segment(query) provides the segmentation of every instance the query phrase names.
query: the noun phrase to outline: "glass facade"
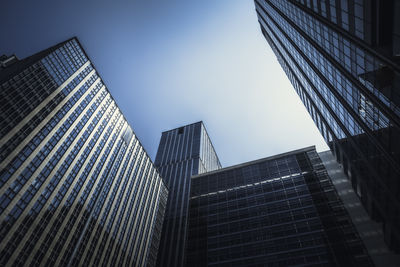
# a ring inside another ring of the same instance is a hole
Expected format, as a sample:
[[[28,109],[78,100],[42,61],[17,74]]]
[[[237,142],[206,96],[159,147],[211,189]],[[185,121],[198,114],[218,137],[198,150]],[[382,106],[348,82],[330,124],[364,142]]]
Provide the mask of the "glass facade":
[[[380,224],[372,220],[368,215],[359,198],[353,188],[351,182],[343,172],[343,167],[336,160],[330,150],[318,153],[319,156],[326,169],[329,176],[339,196],[350,216],[354,225],[358,232],[370,256],[376,267],[400,266],[400,255],[391,251],[385,243],[382,228]]]
[[[102,265],[151,266],[155,264],[168,191],[155,167],[121,112],[76,38],[73,38],[32,56],[14,63],[1,70],[0,79],[1,112],[0,185],[0,266],[40,265],[53,266],[95,266]]]
[[[157,266],[183,266],[184,262],[184,250],[187,237],[187,225],[188,209],[191,181],[190,176],[221,168],[221,165],[202,121],[182,127],[161,133],[162,134],[156,157],[155,163],[169,190],[167,205],[160,244]]]
[[[192,177],[192,187],[190,197],[186,266],[373,266],[372,262],[320,159],[314,147],[310,147],[295,151],[226,168]]]
[[[383,224],[387,244],[395,251],[400,252],[400,69],[398,54],[398,18],[400,14],[400,5],[394,1],[328,0],[313,1],[309,0],[255,0],[255,6],[262,32],[288,77],[338,161],[344,166],[344,170],[370,216]]]

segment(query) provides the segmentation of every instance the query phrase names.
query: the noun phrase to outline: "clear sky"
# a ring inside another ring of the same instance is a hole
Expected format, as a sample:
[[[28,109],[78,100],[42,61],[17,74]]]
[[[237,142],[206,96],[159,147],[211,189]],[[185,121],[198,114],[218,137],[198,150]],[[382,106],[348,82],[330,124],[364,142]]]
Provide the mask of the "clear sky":
[[[4,0],[1,5],[2,9],[0,20],[0,54],[16,54],[20,59],[76,35],[150,156],[154,159],[162,131],[203,120],[219,157],[224,167],[316,144],[318,152],[328,148],[299,98],[292,87],[261,32],[252,0],[150,1],[123,1],[119,0],[99,1],[56,1]]]

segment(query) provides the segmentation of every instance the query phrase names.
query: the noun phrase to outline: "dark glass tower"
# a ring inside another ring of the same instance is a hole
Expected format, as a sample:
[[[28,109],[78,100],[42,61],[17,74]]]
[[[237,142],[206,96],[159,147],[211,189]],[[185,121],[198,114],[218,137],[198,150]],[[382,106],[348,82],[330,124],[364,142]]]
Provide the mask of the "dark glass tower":
[[[187,249],[187,266],[373,266],[372,262],[321,161],[313,146],[299,150],[229,167],[192,177],[192,188],[190,196],[189,219]]]
[[[151,266],[155,264],[167,197],[167,190],[159,174],[76,38],[73,38],[23,60],[18,60],[14,57],[1,56],[0,83],[1,116],[0,125],[0,266],[79,266],[114,266],[118,264],[125,266]]]
[[[343,171],[343,166],[338,163],[331,151],[326,151],[318,153],[318,154],[327,171],[328,175],[334,186],[344,206],[348,212],[354,225],[358,232],[370,256],[376,267],[395,267],[400,266],[400,255],[391,251],[385,243],[381,225],[373,220],[369,217],[359,198],[352,187],[351,181],[347,177]]]
[[[156,157],[155,164],[169,189],[169,193],[158,257],[157,262],[157,266],[183,266],[184,260],[184,253],[187,231],[188,206],[191,182],[190,176],[221,168],[220,162],[202,121],[182,127],[163,132],[161,138]]]
[[[383,224],[385,240],[390,247],[400,253],[400,64],[400,2],[396,0],[272,0],[255,0],[256,9],[262,32],[276,55],[280,64],[339,162],[343,165],[344,170],[370,216]]]

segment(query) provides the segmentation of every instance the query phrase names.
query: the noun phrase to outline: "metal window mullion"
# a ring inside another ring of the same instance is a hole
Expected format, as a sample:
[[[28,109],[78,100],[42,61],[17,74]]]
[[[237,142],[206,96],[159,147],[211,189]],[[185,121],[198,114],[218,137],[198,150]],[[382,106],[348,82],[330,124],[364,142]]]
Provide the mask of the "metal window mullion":
[[[129,201],[129,203],[127,206],[128,210],[128,214],[125,218],[126,223],[126,227],[124,233],[125,238],[123,240],[124,244],[121,244],[121,251],[125,250],[125,254],[120,256],[119,259],[119,265],[123,266],[123,263],[128,254],[128,250],[129,244],[131,240],[130,236],[132,233],[133,224],[128,222],[131,222],[137,214],[132,213],[135,202],[135,200],[137,196],[137,191],[135,194],[135,188],[139,187],[142,180],[140,179],[140,175],[141,169],[145,166],[146,162],[146,157],[145,159],[143,148],[140,148],[140,155],[138,161],[139,164],[138,169],[134,171],[134,184],[132,188],[132,196]]]
[[[313,88],[314,90],[320,98],[324,105],[329,111],[339,125],[345,133],[345,134],[355,150],[361,158],[363,161],[368,162],[367,158],[364,154],[358,147],[356,143],[351,135],[347,129],[346,129],[337,116],[326,102],[326,100],[322,98],[322,97],[315,87],[311,82],[307,76],[305,76],[303,70],[299,67],[297,62],[293,61],[297,66],[299,70],[303,75],[307,81]],[[387,186],[379,179],[377,179],[377,180],[382,187],[386,190],[388,190]],[[376,172],[376,171],[371,168],[369,168],[369,172],[372,173],[373,176],[378,177],[379,177]],[[390,196],[392,195],[388,195],[392,198],[393,203],[394,203],[398,202]],[[283,45],[282,48],[286,49]],[[271,30],[270,28],[271,32],[274,32]],[[291,57],[290,53],[289,56]],[[367,166],[371,167],[370,165]]]
[[[268,13],[262,8],[265,13],[269,18],[281,32],[297,51],[313,70],[318,76],[321,80],[341,103],[346,111],[347,111],[368,136],[379,151],[381,152],[388,162],[390,162],[393,167],[396,171],[396,172],[400,173],[400,168],[396,162],[393,158],[383,147],[380,142],[372,133],[369,127],[363,122],[359,116],[337,91],[335,89],[316,67],[304,54],[294,42],[288,36]]]
[[[107,139],[107,144],[104,145],[101,152],[97,158],[97,161],[103,157],[107,146],[111,144],[112,140],[112,133],[117,129],[119,124],[121,123],[122,119],[121,113],[117,109],[113,115],[113,119],[116,118],[117,120],[113,127],[112,131]],[[73,204],[70,210],[73,212],[72,207],[76,206],[79,199],[79,193],[83,192],[92,178],[92,176],[96,168],[94,165],[93,167],[85,180],[85,183],[81,187],[76,198],[75,199]],[[60,236],[65,228],[69,220],[64,220],[61,225],[60,225],[55,237],[51,241],[59,240]],[[95,190],[100,180],[96,178],[90,191]],[[48,249],[49,253],[54,250],[56,243],[52,242]],[[83,208],[79,213],[75,222],[80,220],[82,216]],[[106,165],[105,163],[97,177],[101,177],[102,174]],[[87,206],[87,203],[90,199],[88,196],[83,203],[83,207]],[[63,248],[67,242],[72,236],[71,234],[64,243]],[[112,145],[114,150],[116,143],[117,145],[117,139]],[[61,254],[61,250],[56,257],[58,258]],[[103,136],[106,134],[107,130],[103,131]],[[71,191],[74,188],[70,188]],[[89,196],[92,194],[89,192]],[[65,198],[64,205],[66,201]]]
[[[46,237],[46,230],[41,236],[36,243],[39,244],[33,248],[31,255],[28,259],[27,262],[30,260],[33,260],[33,256],[40,247],[40,246]],[[66,196],[70,195],[73,189],[72,182],[68,189],[54,213],[56,214],[60,211],[57,211],[64,206],[66,201]],[[84,162],[76,177],[80,177],[85,168],[84,167],[92,156],[95,150],[93,148],[88,157],[86,157]],[[93,136],[97,132],[101,125],[101,120],[100,120],[87,139],[88,140],[92,140]],[[64,183],[59,183],[53,192],[49,199],[56,197],[60,188]],[[106,132],[106,128],[105,126],[95,143],[94,146],[103,138]],[[42,212],[48,209],[52,201],[47,201],[41,211]],[[106,114],[114,107],[111,103],[104,112],[103,116],[107,116]],[[49,226],[53,224],[56,219],[54,215],[48,223]],[[76,160],[79,160],[82,154],[84,149],[80,151],[76,157]],[[68,177],[69,173],[64,176]],[[47,228],[51,230],[51,227]],[[39,213],[38,217],[41,215]],[[73,162],[71,166],[74,164]],[[82,187],[86,184],[85,183]]]
[[[390,121],[394,123],[398,127],[400,127],[400,121],[397,116],[393,115],[394,111],[389,108],[388,106],[383,103],[370,91],[363,86],[359,81],[355,79],[353,75],[347,70],[328,53],[323,49],[311,38],[297,25],[289,19],[286,15],[273,5],[270,5],[277,13],[295,29],[301,36],[325,58],[330,62],[335,62],[338,64],[332,64],[334,69],[335,67],[339,73],[344,75],[357,89],[367,96],[369,100],[371,100],[374,104],[386,117],[390,118]],[[280,27],[279,27],[282,33],[286,35]]]
[[[131,180],[131,185],[129,185],[128,190],[130,189],[129,196],[128,194],[125,194],[125,198],[124,202],[127,204],[122,212],[121,224],[124,225],[126,220],[130,219],[127,217],[130,216],[129,209],[129,200],[133,199],[133,196],[130,195],[134,193],[133,189],[135,184],[136,184],[134,178],[136,177],[132,177]],[[118,242],[119,238],[118,237],[125,233],[127,224],[125,228],[121,227],[119,227],[115,235],[115,239],[111,252],[110,256],[111,254],[114,258],[116,253],[119,254],[122,249],[122,244],[124,240],[122,238],[120,250],[116,251],[116,247],[115,242],[119,243]],[[137,146],[135,149],[135,153],[137,153],[132,169],[129,175],[126,179],[130,179],[128,178],[132,176],[130,175],[135,175],[134,171],[139,163],[140,164],[141,159],[140,156],[140,151],[142,150],[141,146]]]
[[[185,184],[188,177],[186,177],[183,171],[184,167],[185,161],[179,163],[176,169],[177,172],[179,171],[179,174],[177,173],[178,181],[178,186],[177,186],[174,200],[174,208],[173,212],[174,216],[174,224],[172,230],[173,235],[171,237],[170,242],[169,251],[168,255],[174,255],[174,262],[176,258],[177,260],[177,256],[179,244],[176,244],[176,245],[172,243],[174,235],[175,236],[177,236],[177,240],[179,240],[179,237],[181,233],[180,224],[182,217],[178,214],[177,213],[178,208],[183,206],[184,204],[183,202],[179,201],[178,197],[182,189],[182,197],[184,194],[184,184]],[[170,250],[174,249],[175,254]]]
[[[296,6],[310,16],[315,17],[321,22],[330,28],[334,31],[341,34],[342,35],[358,46],[372,54],[377,58],[388,65],[394,69],[398,72],[400,72],[400,67],[388,58],[376,52],[371,46],[360,39],[354,36],[344,29],[335,24],[318,14],[311,13],[307,8],[305,8],[299,4],[294,0],[288,0],[291,4]],[[339,21],[339,17],[338,15],[337,20],[338,21]],[[338,12],[339,14],[341,16],[341,12]],[[340,4],[340,1],[337,2]]]
[[[164,247],[164,253],[166,248],[168,252],[163,254],[167,258],[163,260],[167,262],[167,265],[168,263],[171,255],[170,250],[172,245],[174,244],[171,244],[174,231],[174,226],[176,225],[172,222],[175,222],[175,214],[172,218],[171,213],[173,214],[175,212],[176,208],[176,202],[177,188],[181,177],[179,176],[178,175],[178,164],[174,163],[176,164],[171,165],[171,169],[169,177],[171,179],[173,179],[173,183],[171,187],[170,188],[169,198],[167,204],[167,210],[166,215],[168,218],[167,224],[165,230],[165,236],[163,249]],[[169,231],[170,226],[171,227],[171,231]]]
[[[145,162],[146,162],[142,171],[140,174],[140,184],[137,186],[139,187],[133,203],[133,211],[136,211],[134,215],[136,217],[132,218],[132,221],[130,226],[131,228],[131,237],[128,237],[129,239],[126,256],[124,258],[124,262],[128,260],[128,265],[133,256],[135,255],[128,255],[134,252],[132,250],[133,246],[134,238],[136,241],[136,237],[132,236],[133,235],[135,234],[136,226],[138,220],[142,215],[137,212],[137,211],[139,208],[139,204],[142,204],[144,185],[146,178],[144,177],[146,174],[151,163],[149,158],[145,156]]]
[[[56,89],[44,100],[33,110],[26,116],[25,116],[24,120],[19,123],[0,140],[0,144],[4,144],[15,134],[31,119],[44,107],[60,92],[71,82],[88,66],[89,66],[90,62],[88,61],[78,69],[75,73]],[[88,74],[84,80],[79,84],[78,88],[83,85],[83,81],[87,78],[87,79],[94,74],[94,70]]]
[[[134,142],[130,142],[130,144],[127,148],[121,161],[118,167],[118,170],[113,180],[109,190],[108,189],[108,194],[112,194],[114,187],[118,186],[118,187],[113,200],[108,197],[106,197],[101,209],[99,213],[99,219],[102,216],[106,218],[106,222],[108,221],[108,217],[112,214],[112,210],[113,204],[108,213],[104,214],[106,208],[108,204],[106,200],[114,202],[117,199],[120,192],[126,188],[122,188],[121,183],[123,182],[123,178],[121,177],[121,182],[117,185],[119,178],[119,176],[123,175],[126,169],[123,170],[124,163],[130,159],[128,157],[133,146],[135,145]],[[84,260],[86,256],[90,249],[94,236],[93,231],[89,238],[86,242],[87,244],[84,251],[81,256],[77,264],[80,265],[82,260]],[[103,225],[103,231],[101,232],[94,250],[92,251],[93,255],[95,254],[98,249],[102,239],[106,230],[106,225]],[[79,247],[79,244],[75,245]],[[122,151],[120,150],[119,154]],[[100,225],[97,226],[100,227]]]
[[[143,260],[145,254],[144,254],[142,249],[144,241],[151,245],[151,235],[149,231],[150,224],[149,221],[153,212],[154,208],[150,208],[150,204],[154,201],[155,190],[149,190],[150,188],[154,188],[154,183],[156,182],[156,178],[157,173],[153,169],[153,173],[147,181],[147,192],[145,202],[142,206],[143,210],[143,216],[141,216],[138,226],[139,227],[145,226],[143,230],[140,233],[140,238],[135,239],[134,251],[134,255],[139,255],[139,261]],[[145,237],[146,234],[146,239]],[[140,261],[139,264],[140,266]]]
[[[131,139],[133,140],[127,150],[128,152],[126,156],[127,157],[130,152],[130,157],[125,159],[125,161],[131,161],[134,156],[135,152],[138,148],[140,145],[135,136]],[[101,233],[101,237],[98,240],[97,244],[95,246],[94,250],[91,252],[93,256],[99,252],[97,251],[100,243],[101,238],[104,234],[105,230]],[[126,189],[129,189],[125,186],[123,189],[121,185],[116,194],[116,198],[114,198],[114,200],[118,199],[118,195],[124,194]],[[114,225],[115,222],[115,218],[119,217],[122,211],[123,202],[122,201],[122,205],[119,205],[117,213],[114,219],[114,220],[113,225]],[[84,253],[81,258],[80,261],[84,260],[88,255],[90,246],[88,247]],[[132,170],[134,170],[135,163],[134,162],[133,166],[130,171],[129,175],[131,174]],[[110,241],[108,240],[104,246],[105,249]],[[120,168],[119,173],[116,177],[123,174],[120,173],[121,169]],[[90,239],[91,241],[93,238],[93,234]],[[111,212],[108,216],[113,213],[112,209]],[[129,167],[125,168],[129,171]],[[128,177],[126,177],[122,179],[128,179]],[[90,242],[88,240],[88,243],[92,243],[94,241]],[[84,264],[80,262],[79,265],[80,265]],[[121,164],[122,167],[125,164]],[[131,150],[131,152],[128,151]],[[120,181],[123,182],[123,180]],[[114,226],[111,227],[113,228]],[[110,233],[111,235],[111,230]]]
[[[123,132],[123,126],[126,122],[122,114],[120,118],[122,123],[116,125],[118,126],[113,130],[117,135],[115,142],[108,156],[112,156],[113,152],[117,149],[117,152],[112,160],[111,166],[107,172],[108,173],[113,169],[117,160],[120,151],[122,147],[122,144],[120,147],[119,142],[121,142]],[[96,197],[92,210],[89,211],[88,219],[85,224],[79,238],[78,238],[77,242],[74,247],[73,252],[69,258],[68,265],[69,265],[74,257],[74,255],[79,246],[79,244],[86,231],[87,228],[90,221],[90,217],[91,217],[96,208],[97,202],[101,199],[101,195],[104,188],[107,182],[107,178],[105,178],[103,182],[100,186],[100,189],[98,194]],[[59,266],[64,256],[68,252],[66,251],[71,241],[73,235],[71,234],[64,243],[63,247],[58,255],[57,260],[54,266]],[[96,180],[101,180],[101,178],[104,175],[107,164],[104,164],[101,172],[98,177],[100,178]],[[92,199],[89,196],[88,199]],[[65,244],[69,244],[66,247]],[[88,200],[86,199],[85,203]],[[97,187],[93,186],[93,188]],[[83,209],[82,208],[81,213]]]
[[[76,108],[84,101],[86,96],[91,93],[96,84],[93,84],[85,93],[65,115],[53,128],[42,141],[41,144],[46,144],[53,136],[58,130],[60,126],[64,124],[65,120],[69,119],[70,115],[74,113]],[[37,146],[34,151],[32,151],[30,155],[19,167],[7,181],[0,190],[0,195],[3,195],[10,186],[20,175],[23,171],[35,157],[42,148],[42,146]],[[25,192],[32,182],[34,177],[36,177],[56,152],[56,149],[53,148],[50,152],[31,176],[29,180],[27,181],[19,191],[17,195],[22,195],[22,192]],[[57,143],[62,143],[69,135],[75,128],[90,107],[89,103],[94,102],[96,97],[93,97],[83,111],[79,115],[69,128],[63,135]],[[3,214],[11,210],[11,206],[15,205],[16,197],[9,203],[7,207],[3,212]],[[102,87],[96,94],[98,99],[101,91],[102,91]],[[25,147],[25,142],[24,141],[19,147]]]
[[[84,245],[86,251],[88,242],[84,239],[89,230],[88,228],[90,224],[90,218],[93,217],[93,214],[96,210],[96,206],[100,204],[100,210],[97,216],[97,223],[101,221],[101,215],[108,217],[108,214],[103,214],[107,206],[107,201],[114,201],[115,199],[111,200],[110,197],[117,182],[116,176],[112,177],[109,174],[116,168],[118,172],[121,168],[121,164],[120,157],[125,157],[126,155],[127,149],[124,148],[124,144],[122,140],[122,143],[119,147],[114,159],[112,159],[112,165],[108,171],[107,176],[103,183],[95,202],[94,208],[91,211],[88,219],[75,245],[72,253],[67,260],[68,260],[67,266],[71,266],[77,254],[81,248],[81,245]],[[92,230],[89,235],[89,239],[94,236]],[[111,182],[108,189],[107,188],[108,180],[111,179]],[[64,258],[67,252],[67,250],[62,257]],[[122,139],[122,135],[119,137]],[[117,142],[121,141],[117,139]],[[121,132],[123,135],[123,130]],[[104,195],[104,197],[101,196]]]
[[[178,243],[178,249],[180,245],[182,254],[184,254],[186,241],[187,232],[188,228],[187,229],[188,219],[188,213],[189,203],[190,193],[191,175],[187,176],[189,165],[189,161],[186,160],[186,161],[182,163],[185,167],[181,170],[185,178],[183,184],[182,195],[180,203],[182,203],[182,207],[180,213],[178,227],[179,225],[178,232],[178,242],[179,242],[181,234],[183,235],[183,244]],[[176,258],[180,259],[179,258],[179,251],[180,250],[176,249]],[[181,223],[179,222],[183,221],[184,219],[184,225],[182,230],[181,228]],[[179,263],[181,267],[182,265],[183,267],[183,262]],[[187,201],[185,201],[185,196],[187,196]],[[184,260],[184,257],[181,257],[181,260]],[[187,193],[185,190],[188,189]],[[187,204],[185,208],[185,203]]]
[[[152,246],[151,248],[153,242],[155,229],[157,222],[157,216],[159,209],[161,199],[162,189],[163,184],[162,181],[161,177],[157,174],[155,179],[157,180],[157,185],[155,186],[156,190],[156,195],[155,193],[156,199],[157,200],[153,200],[154,206],[152,210],[151,221],[152,223],[150,228],[151,228],[150,242],[149,243],[144,249],[143,255],[145,255],[145,259],[144,263],[148,264],[149,256],[149,252],[150,254]]]
[[[25,138],[0,164],[0,169],[6,168],[9,163],[19,154],[26,144],[30,142],[35,135],[50,121],[51,117],[55,115],[63,106],[68,100],[74,96],[74,93],[78,91],[82,87],[77,87],[68,95],[69,97],[57,105],[47,117]],[[57,124],[53,128],[41,142],[42,145],[46,143],[54,134],[60,127],[65,121],[65,118],[68,118],[75,110],[85,99],[85,98],[95,87],[100,79],[97,79],[87,90],[74,104],[71,108]],[[12,179],[20,174],[30,162],[41,148],[40,146],[37,146],[34,151],[32,151],[29,157],[18,168],[3,186],[0,190],[0,195],[4,193],[6,188],[8,188],[11,183]]]
[[[79,160],[81,154],[83,153],[84,149],[81,149],[74,159],[71,163],[63,177],[55,187],[51,193],[48,199],[43,206],[41,210],[34,219],[34,220],[40,217],[44,214],[48,207],[51,203],[50,199],[53,199],[58,192],[58,190],[62,185],[65,180],[68,176],[71,171],[77,160]],[[71,144],[58,163],[51,172],[48,177],[50,177],[54,175],[60,166],[64,161],[64,160],[69,154],[80,139],[85,131],[88,127],[90,123],[87,123]],[[41,195],[39,190],[34,196],[19,217],[28,215],[27,214],[31,209]],[[23,247],[22,245],[27,241],[29,235],[26,235],[15,250],[13,255],[15,255],[10,258],[13,260],[17,259],[15,257],[19,254]],[[8,233],[8,237],[3,240],[5,245],[8,239],[8,238],[12,237],[12,233],[16,231],[16,229],[19,224],[15,223]],[[48,184],[43,183],[42,187],[46,187]],[[96,129],[101,124],[97,123]],[[105,102],[106,96],[101,102]],[[100,102],[99,106],[100,108],[101,104]],[[80,148],[84,148],[84,144],[83,146]],[[90,139],[88,138],[85,142]]]

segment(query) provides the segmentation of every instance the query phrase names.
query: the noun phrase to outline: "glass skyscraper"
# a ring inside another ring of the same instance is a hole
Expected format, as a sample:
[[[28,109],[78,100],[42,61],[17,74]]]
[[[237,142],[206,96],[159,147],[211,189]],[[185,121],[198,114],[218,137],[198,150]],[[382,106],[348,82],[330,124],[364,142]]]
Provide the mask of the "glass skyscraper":
[[[384,240],[383,231],[381,225],[373,220],[369,217],[359,198],[355,192],[350,181],[344,172],[343,166],[338,163],[331,151],[326,151],[318,153],[318,154],[327,171],[328,175],[334,186],[340,198],[361,238],[370,256],[376,267],[395,267],[400,266],[400,255],[390,250]]]
[[[0,83],[1,115],[0,126],[0,266],[40,265],[53,266],[151,266],[155,264],[168,191],[155,167],[121,112],[77,39],[73,38],[22,60],[18,60],[14,57],[1,56]]]
[[[255,0],[255,6],[262,32],[288,77],[338,161],[342,164],[345,172],[351,181],[353,187],[371,217],[382,223],[386,242],[395,251],[400,252],[400,66],[400,2],[396,0],[278,0]]]
[[[187,223],[189,199],[191,184],[191,176],[222,168],[220,162],[203,123],[198,122],[183,127],[163,132],[161,138],[156,157],[155,164],[168,188],[169,193],[158,256],[157,262],[157,266],[183,266],[185,254],[184,253],[187,234]]]
[[[193,176],[190,198],[186,265],[191,266],[373,266],[371,259],[331,181],[323,164],[314,146],[202,174]]]

